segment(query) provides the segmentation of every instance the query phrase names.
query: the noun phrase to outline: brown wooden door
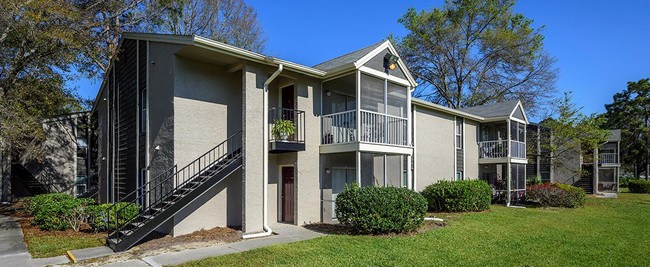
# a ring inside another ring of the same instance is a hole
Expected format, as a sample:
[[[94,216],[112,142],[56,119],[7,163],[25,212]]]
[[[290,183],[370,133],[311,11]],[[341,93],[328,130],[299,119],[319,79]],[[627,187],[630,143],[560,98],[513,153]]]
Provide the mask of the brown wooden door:
[[[282,194],[281,198],[282,210],[282,221],[287,222],[293,223],[294,219],[294,167],[282,167]]]

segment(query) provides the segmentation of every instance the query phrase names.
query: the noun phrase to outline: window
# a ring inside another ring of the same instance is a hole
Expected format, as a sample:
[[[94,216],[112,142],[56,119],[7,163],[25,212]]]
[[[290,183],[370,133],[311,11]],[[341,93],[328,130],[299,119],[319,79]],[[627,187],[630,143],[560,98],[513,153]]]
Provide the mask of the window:
[[[462,149],[463,147],[463,118],[456,117],[456,124],[455,129],[456,139],[455,144],[456,142],[456,148],[458,149]]]
[[[141,91],[140,98],[140,133],[145,133],[147,130],[147,91],[148,90],[144,89]]]
[[[457,171],[456,174],[455,180],[458,181],[463,180],[463,172],[461,171]]]

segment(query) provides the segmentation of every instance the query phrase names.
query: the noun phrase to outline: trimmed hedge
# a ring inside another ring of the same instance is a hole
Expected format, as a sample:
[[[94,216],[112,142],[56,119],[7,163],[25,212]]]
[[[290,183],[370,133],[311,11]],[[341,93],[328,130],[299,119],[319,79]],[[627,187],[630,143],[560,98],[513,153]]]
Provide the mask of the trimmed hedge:
[[[628,182],[628,187],[631,193],[639,193],[650,194],[650,181],[646,180],[632,180]]]
[[[426,212],[426,200],[418,193],[405,188],[385,187],[368,187],[360,188],[355,185],[345,190],[336,197],[336,215],[340,223],[351,227],[353,231],[360,233],[380,234],[389,233],[400,233],[414,231],[423,223]]]
[[[584,190],[581,188],[569,185],[556,183],[547,183],[543,184],[528,187],[526,197],[527,201],[532,202],[544,207],[559,207],[574,208],[583,206],[586,200],[586,196]]]
[[[422,194],[428,202],[428,207],[429,211],[438,212],[455,212],[478,211],[489,210],[492,199],[492,190],[486,181],[479,180],[465,180],[461,181],[440,181],[426,187],[422,192]]]

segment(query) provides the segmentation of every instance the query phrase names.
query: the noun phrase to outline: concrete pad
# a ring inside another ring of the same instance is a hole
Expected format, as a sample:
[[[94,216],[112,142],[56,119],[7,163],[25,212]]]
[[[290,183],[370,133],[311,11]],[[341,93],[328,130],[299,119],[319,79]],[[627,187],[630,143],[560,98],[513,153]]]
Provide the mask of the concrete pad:
[[[599,198],[617,198],[617,194],[615,193],[598,193],[596,196]]]
[[[115,253],[108,247],[106,246],[102,246],[100,247],[87,248],[83,249],[73,250],[71,252],[75,258],[79,261],[94,258],[101,257],[113,254]]]
[[[140,260],[127,260],[129,261],[118,262],[105,265],[101,265],[103,266],[108,267],[148,267],[150,266],[146,263]]]

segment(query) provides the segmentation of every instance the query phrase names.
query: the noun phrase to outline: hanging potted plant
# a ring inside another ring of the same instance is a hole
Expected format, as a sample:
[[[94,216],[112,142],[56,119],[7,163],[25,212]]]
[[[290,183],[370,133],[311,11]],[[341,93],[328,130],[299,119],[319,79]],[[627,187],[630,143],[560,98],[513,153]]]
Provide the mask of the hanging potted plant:
[[[294,121],[288,120],[278,119],[280,120],[275,120],[274,125],[272,129],[272,133],[275,137],[277,139],[282,139],[283,141],[287,141],[289,135],[291,135],[295,133],[295,126],[293,122]]]

